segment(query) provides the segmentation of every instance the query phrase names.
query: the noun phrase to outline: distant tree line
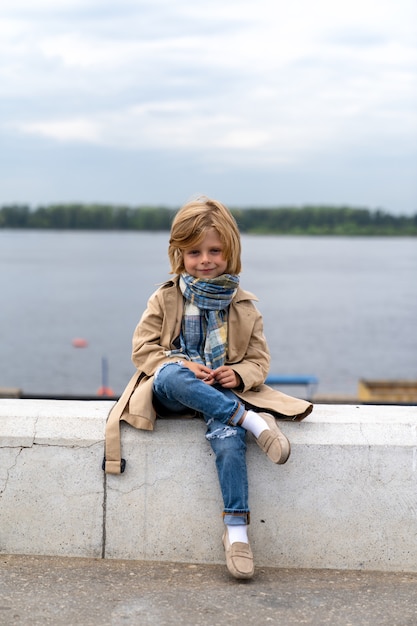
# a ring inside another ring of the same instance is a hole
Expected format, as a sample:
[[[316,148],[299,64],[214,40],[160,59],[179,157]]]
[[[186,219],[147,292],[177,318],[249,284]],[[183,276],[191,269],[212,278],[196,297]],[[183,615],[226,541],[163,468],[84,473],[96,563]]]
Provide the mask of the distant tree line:
[[[305,206],[301,207],[254,208],[231,208],[242,233],[255,234],[330,235],[405,236],[417,236],[417,215],[393,215],[381,210],[371,210],[363,208],[320,206]],[[169,231],[176,210],[164,207],[146,206],[135,207],[97,204],[56,204],[34,208],[19,204],[0,207],[0,228],[21,229],[112,230]]]

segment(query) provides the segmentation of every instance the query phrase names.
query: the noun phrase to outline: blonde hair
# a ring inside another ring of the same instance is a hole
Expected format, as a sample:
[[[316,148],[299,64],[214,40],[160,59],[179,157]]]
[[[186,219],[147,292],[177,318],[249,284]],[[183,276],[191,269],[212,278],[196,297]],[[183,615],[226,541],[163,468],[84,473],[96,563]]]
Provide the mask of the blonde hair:
[[[171,267],[171,274],[181,274],[184,270],[183,251],[199,244],[204,238],[208,230],[215,228],[223,245],[223,255],[227,263],[227,274],[239,274],[241,270],[241,250],[240,233],[236,221],[228,209],[218,201],[205,197],[200,197],[185,204],[175,216],[172,225],[168,251],[168,255]]]

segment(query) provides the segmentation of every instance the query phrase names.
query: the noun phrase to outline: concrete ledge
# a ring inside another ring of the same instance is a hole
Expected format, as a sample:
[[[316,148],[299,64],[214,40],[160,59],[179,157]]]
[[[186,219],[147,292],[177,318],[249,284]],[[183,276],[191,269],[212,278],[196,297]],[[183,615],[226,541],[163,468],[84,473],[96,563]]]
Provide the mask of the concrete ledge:
[[[128,460],[125,474],[118,476],[105,475],[101,470],[105,421],[113,401],[69,401],[1,399],[0,410],[0,552],[4,554],[28,554],[211,563],[223,563],[221,501],[211,449],[204,437],[205,426],[201,421],[174,419],[158,421],[156,432],[142,432],[122,424],[123,456]],[[250,439],[248,453],[251,506],[251,542],[257,566],[380,570],[385,571],[417,571],[417,416],[416,407],[319,405],[303,423],[282,423],[282,429],[292,441],[292,454],[286,466],[273,466]]]

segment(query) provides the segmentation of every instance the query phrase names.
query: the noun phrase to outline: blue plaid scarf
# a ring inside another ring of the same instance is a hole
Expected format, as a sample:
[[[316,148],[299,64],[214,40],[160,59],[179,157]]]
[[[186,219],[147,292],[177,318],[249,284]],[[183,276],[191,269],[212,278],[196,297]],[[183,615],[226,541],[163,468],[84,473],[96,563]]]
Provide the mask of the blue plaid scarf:
[[[185,303],[180,340],[181,352],[191,360],[205,364],[211,369],[215,369],[225,363],[227,347],[227,323],[228,307],[236,292],[239,282],[239,277],[234,275],[226,274],[205,281],[183,273],[180,278],[180,287],[185,299]]]

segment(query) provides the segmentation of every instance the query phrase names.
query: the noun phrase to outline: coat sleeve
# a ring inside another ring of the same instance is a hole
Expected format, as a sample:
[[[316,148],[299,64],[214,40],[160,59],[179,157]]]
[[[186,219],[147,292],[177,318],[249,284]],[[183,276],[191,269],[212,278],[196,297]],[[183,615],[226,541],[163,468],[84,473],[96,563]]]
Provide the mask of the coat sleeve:
[[[247,391],[255,388],[264,383],[269,371],[270,363],[270,354],[264,333],[262,316],[252,302],[246,302],[236,306],[237,314],[237,319],[231,321],[229,333],[231,333],[230,340],[230,359],[228,364],[241,378],[243,385],[240,391]]]
[[[148,376],[152,376],[161,364],[166,362],[178,360],[178,357],[169,357],[168,352],[174,348],[172,342],[174,338],[170,329],[169,319],[167,315],[166,309],[163,305],[163,299],[161,294],[161,290],[157,290],[150,298],[146,308],[134,332],[132,342],[132,361],[136,368]]]

